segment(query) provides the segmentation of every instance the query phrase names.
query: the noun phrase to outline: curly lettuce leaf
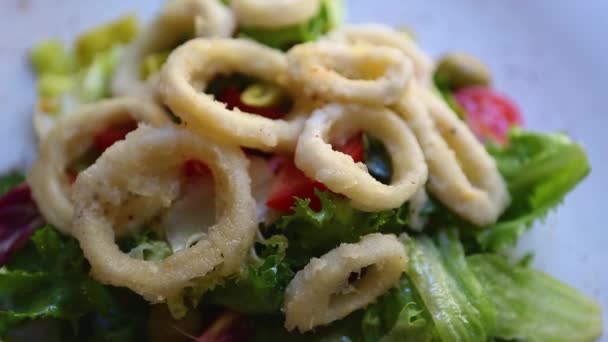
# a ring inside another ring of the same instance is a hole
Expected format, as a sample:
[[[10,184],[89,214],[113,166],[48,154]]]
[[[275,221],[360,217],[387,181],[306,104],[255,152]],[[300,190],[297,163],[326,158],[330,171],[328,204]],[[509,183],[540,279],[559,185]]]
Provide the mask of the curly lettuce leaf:
[[[293,46],[304,42],[315,41],[325,34],[339,25],[342,17],[342,6],[341,1],[333,0],[323,0],[321,8],[318,14],[304,23],[278,29],[268,29],[252,27],[239,27],[239,36],[252,39],[271,47],[278,49],[287,50]]]
[[[260,260],[248,266],[245,273],[225,284],[214,289],[207,294],[204,301],[225,307],[237,312],[252,314],[269,313],[279,313],[283,299],[285,290],[294,273],[285,259],[285,250],[287,246],[287,239],[281,235],[276,235],[263,242],[264,246]]]
[[[528,268],[510,264],[505,258],[497,255],[484,254],[467,257],[471,269],[483,286],[496,306],[498,312],[496,329],[494,335],[499,338],[508,340],[543,341],[592,341],[598,338],[602,333],[602,322],[600,305],[582,293],[543,273]]]
[[[571,140],[563,134],[558,133],[550,134],[530,132],[515,128],[509,134],[510,144],[502,147],[492,145],[488,147],[490,154],[495,158],[498,168],[508,184],[512,199],[512,204],[503,215],[497,224],[493,225],[479,235],[478,240],[484,249],[490,251],[500,251],[515,244],[519,237],[536,221],[545,217],[550,210],[562,202],[565,196],[590,173],[590,165],[583,147]]]
[[[140,233],[128,238],[130,241],[121,243],[123,248],[128,249],[128,253],[132,258],[151,261],[161,261],[172,254],[171,248],[167,242],[157,236],[153,230],[145,230]]]
[[[89,267],[75,239],[63,236],[51,227],[47,226],[36,231],[24,248],[20,250],[0,272],[0,336],[4,336],[12,329],[30,320],[52,319],[59,320],[72,327],[69,337],[76,340],[85,336],[99,336],[99,340],[130,341],[138,335],[139,319],[143,318],[147,306],[136,296],[132,296],[131,292],[121,293],[118,289],[102,286],[88,276]],[[130,303],[124,307],[120,306],[116,296],[120,292],[121,303]]]
[[[465,259],[463,250],[455,231],[439,232],[437,245],[428,237],[424,236],[410,240],[410,266],[409,275],[432,318],[438,335],[442,341],[483,341],[492,336],[494,327],[496,323],[496,309],[470,269]]]
[[[435,333],[432,320],[413,285],[407,276],[403,276],[397,285],[375,303],[368,307],[365,311],[362,321],[361,327],[363,336],[365,341],[380,341],[384,342],[397,341],[431,341]]]
[[[399,234],[404,231],[407,224],[407,203],[400,208],[378,212],[365,212],[352,208],[348,199],[332,193],[315,191],[321,202],[321,209],[317,212],[310,208],[310,200],[296,199],[296,203],[293,209],[293,214],[280,217],[274,227],[288,238],[287,258],[296,269],[303,267],[311,258],[320,256],[342,243],[351,243],[358,242],[361,236],[375,232]]]

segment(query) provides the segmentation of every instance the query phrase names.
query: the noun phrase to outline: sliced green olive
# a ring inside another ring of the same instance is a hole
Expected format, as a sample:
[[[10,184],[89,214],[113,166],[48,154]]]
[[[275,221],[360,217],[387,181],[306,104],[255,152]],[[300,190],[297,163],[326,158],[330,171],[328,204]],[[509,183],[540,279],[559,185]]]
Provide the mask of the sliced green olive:
[[[196,310],[189,310],[185,317],[179,320],[174,319],[168,309],[166,305],[161,304],[152,306],[148,321],[147,330],[149,341],[154,342],[163,342],[167,341],[176,342],[182,342],[192,341],[191,336],[198,336],[202,327],[202,318],[200,312]]]
[[[140,66],[140,75],[141,79],[145,80],[152,75],[160,71],[161,68],[164,64],[170,55],[170,51],[162,51],[164,52],[153,53],[146,56]]]
[[[491,76],[490,72],[486,66],[476,58],[464,53],[449,53],[441,59],[435,73],[435,81],[440,89],[445,89],[456,90],[464,87],[476,85],[487,86],[491,85]]]
[[[241,101],[245,104],[249,106],[258,107],[270,107],[278,105],[282,102],[284,98],[284,94],[281,88],[271,84],[265,83],[257,83],[257,82],[250,85],[242,92],[241,97]]]

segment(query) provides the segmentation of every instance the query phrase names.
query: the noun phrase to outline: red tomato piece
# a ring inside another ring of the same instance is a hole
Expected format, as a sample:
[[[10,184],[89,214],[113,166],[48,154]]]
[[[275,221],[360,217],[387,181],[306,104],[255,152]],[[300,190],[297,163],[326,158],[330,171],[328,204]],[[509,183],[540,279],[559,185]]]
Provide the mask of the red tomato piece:
[[[125,139],[126,135],[137,128],[137,123],[134,121],[129,121],[129,122],[113,125],[96,134],[93,138],[93,144],[94,148],[97,152],[101,154],[108,148],[118,141]]]
[[[308,177],[299,169],[296,166],[293,159],[288,159],[284,157],[275,157],[269,161],[273,170],[277,168],[276,177],[273,183],[266,203],[269,208],[285,213],[290,213],[295,203],[295,198],[310,199],[310,206],[313,210],[317,211],[321,209],[320,199],[315,194],[315,188],[322,191],[327,189],[325,185]],[[338,151],[342,152],[351,156],[355,162],[359,162],[363,160],[363,149],[362,134],[357,134],[346,142],[334,148]]]
[[[189,159],[185,161],[182,167],[182,173],[186,178],[191,180],[209,176],[211,175],[211,171],[206,164],[197,159]]]
[[[314,193],[314,189],[325,190],[326,188],[323,184],[312,179],[306,176],[301,170],[297,168],[292,158],[284,162],[274,180],[266,204],[270,208],[282,212],[287,213],[291,212],[291,208],[295,205],[295,197],[304,199],[308,198],[311,199],[310,206],[313,210],[318,211],[322,207],[319,198]]]
[[[252,113],[272,119],[279,119],[287,114],[287,110],[282,106],[259,107],[247,105],[241,101],[241,95],[242,91],[236,86],[227,86],[217,97],[218,100],[226,104],[228,109],[238,108],[242,111]]]
[[[511,100],[489,88],[477,86],[460,89],[453,95],[457,101],[467,114],[466,119],[468,125],[478,138],[483,142],[490,140],[500,144],[504,144],[508,143],[508,132],[511,127],[523,125],[522,117],[519,110]]]
[[[355,162],[359,162],[363,161],[364,147],[362,141],[363,136],[360,132],[354,136],[345,142],[345,143],[338,146],[334,147],[336,150],[351,156]]]
[[[284,156],[280,155],[277,155],[268,160],[268,161],[270,168],[273,172],[275,174],[277,174],[283,166],[286,163],[290,162],[290,159]]]
[[[74,184],[78,176],[78,173],[74,172],[70,170],[71,171],[67,171],[66,174],[68,181],[69,184],[72,185]]]

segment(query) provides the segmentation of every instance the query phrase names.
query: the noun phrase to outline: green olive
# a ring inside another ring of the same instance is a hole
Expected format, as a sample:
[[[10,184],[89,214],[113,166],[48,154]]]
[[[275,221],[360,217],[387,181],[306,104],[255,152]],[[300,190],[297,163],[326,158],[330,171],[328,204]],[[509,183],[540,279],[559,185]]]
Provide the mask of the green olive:
[[[440,88],[446,88],[452,90],[456,90],[464,87],[476,85],[487,86],[491,85],[491,75],[487,67],[477,59],[467,54],[454,52],[445,55],[440,61],[435,73],[435,81]]]
[[[250,85],[242,92],[241,97],[241,101],[245,104],[254,107],[270,107],[278,105],[283,101],[284,95],[282,89],[274,85],[267,83],[261,83],[257,82]]]
[[[187,342],[192,340],[190,336],[197,336],[201,333],[202,319],[200,312],[196,310],[190,310],[185,317],[179,320],[174,319],[168,309],[167,305],[159,304],[152,307],[148,320],[147,329],[149,341],[154,342],[163,342],[167,341],[176,342]]]

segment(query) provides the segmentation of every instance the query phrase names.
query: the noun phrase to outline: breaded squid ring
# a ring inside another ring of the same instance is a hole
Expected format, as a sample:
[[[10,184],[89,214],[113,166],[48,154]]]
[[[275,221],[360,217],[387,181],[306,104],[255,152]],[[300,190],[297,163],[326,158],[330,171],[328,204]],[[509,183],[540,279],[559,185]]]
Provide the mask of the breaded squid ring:
[[[334,192],[342,194],[351,199],[351,205],[361,210],[370,211],[377,211],[399,207],[413,195],[427,181],[427,169],[423,154],[414,135],[406,124],[393,112],[385,108],[330,104],[315,111],[308,120],[298,142],[295,155],[295,165],[308,176],[322,183]],[[392,158],[393,170],[393,178],[389,185],[382,184],[368,173],[364,164],[354,162],[350,156],[334,150],[328,142],[334,127],[340,131],[352,133],[363,130],[382,140]]]
[[[431,85],[432,77],[434,70],[434,62],[418,47],[414,41],[403,34],[387,26],[379,24],[361,24],[356,25],[345,26],[331,32],[328,36],[328,40],[338,42],[354,44],[366,44],[376,46],[386,46],[395,48],[403,52],[413,62],[415,78],[424,85]]]
[[[142,126],[127,136],[126,140],[116,143],[101,156],[95,164],[80,174],[74,186],[75,217],[73,234],[79,241],[84,254],[91,265],[93,277],[102,283],[129,288],[152,302],[162,302],[173,296],[193,282],[211,274],[215,277],[227,276],[237,271],[252,243],[257,228],[256,223],[255,203],[252,197],[247,159],[238,146],[222,146],[186,130],[169,125],[161,128]],[[183,163],[193,158],[201,161],[209,167],[215,180],[217,222],[209,228],[205,236],[192,246],[177,252],[158,262],[134,259],[120,250],[115,241],[115,226],[127,224],[142,214],[147,217],[152,213],[168,208],[178,197],[182,183],[180,179]]]
[[[284,119],[273,120],[253,113],[243,112],[237,109],[229,110],[224,103],[217,101],[211,96],[203,92],[211,80],[218,74],[239,73],[252,76],[286,88],[287,82],[287,62],[285,56],[280,52],[252,41],[241,39],[199,39],[192,40],[175,50],[161,71],[161,93],[164,101],[176,115],[180,117],[187,126],[198,133],[211,136],[217,140],[229,143],[267,151],[293,151],[305,120],[296,111]]]
[[[398,50],[388,47],[371,47],[367,45],[350,45],[325,42],[316,42],[297,45],[287,53],[290,78],[308,95],[312,95],[334,101],[359,103],[373,105],[389,105],[397,102],[405,90],[412,73],[412,66],[410,61]]]
[[[39,103],[37,103],[34,108],[34,112],[32,118],[32,122],[35,134],[39,142],[42,140],[54,126],[57,119],[58,114],[52,113],[48,113],[41,109]]]
[[[128,47],[117,66],[114,75],[111,86],[114,96],[121,96],[126,95],[155,98],[158,94],[158,74],[150,75],[147,80],[142,80],[140,74],[141,64],[146,56],[152,53],[161,52],[172,48],[183,39],[191,35],[206,37],[231,37],[236,28],[236,22],[230,9],[218,0],[171,0],[165,7],[160,14],[140,36]]]
[[[231,6],[237,18],[239,24],[246,27],[265,28],[279,28],[296,25],[306,22],[316,15],[320,10],[321,4],[321,0],[231,0]]]
[[[429,169],[428,189],[444,204],[460,216],[480,227],[494,223],[510,202],[510,196],[506,185],[497,168],[494,160],[462,120],[436,95],[430,89],[413,84],[396,108],[413,130],[424,152]]]
[[[61,117],[41,142],[39,146],[38,156],[31,169],[28,176],[28,182],[32,190],[32,194],[46,220],[64,233],[70,233],[73,215],[73,205],[70,199],[71,188],[66,175],[66,169],[72,161],[85,153],[91,146],[93,136],[107,127],[130,120],[158,126],[171,122],[164,110],[152,102],[135,98],[124,97],[105,100],[94,103],[84,105],[77,111]]]
[[[286,316],[285,327],[289,330],[296,328],[301,332],[308,331],[319,325],[326,325],[332,322],[343,318],[354,311],[365,307],[387,291],[400,279],[401,275],[407,268],[408,259],[405,246],[393,235],[376,234],[365,235],[360,242],[353,244],[343,244],[319,258],[312,258],[308,264],[300,271],[293,278],[286,289],[283,310]],[[359,275],[359,279],[352,284],[348,282],[354,273]]]

